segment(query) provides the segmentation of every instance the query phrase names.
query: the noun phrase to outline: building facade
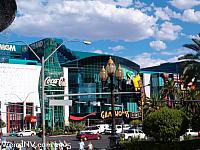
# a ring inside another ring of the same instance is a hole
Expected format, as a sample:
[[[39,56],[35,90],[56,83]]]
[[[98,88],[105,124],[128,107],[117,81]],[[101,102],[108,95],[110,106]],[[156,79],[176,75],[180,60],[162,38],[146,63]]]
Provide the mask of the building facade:
[[[34,55],[32,51],[41,59],[43,55],[45,59],[49,58],[45,62],[44,70],[45,86],[45,95],[64,95],[57,97],[45,97],[45,124],[47,128],[62,128],[69,123],[69,119],[73,119],[71,116],[77,117],[88,118],[99,121],[111,121],[111,116],[105,114],[105,112],[109,114],[111,101],[110,96],[110,79],[103,83],[99,77],[99,73],[103,66],[106,66],[110,55],[97,54],[84,52],[72,51],[68,49],[63,45],[63,41],[59,39],[49,39],[51,38],[38,41],[29,45],[16,45],[0,44],[0,73],[2,81],[0,87],[2,92],[0,93],[1,101],[1,119],[6,122],[6,126],[3,130],[3,132],[8,132],[25,129],[41,127],[41,96],[42,90],[41,77],[41,61]],[[126,112],[129,119],[139,118],[138,103],[140,96],[136,94],[133,82],[134,77],[139,73],[139,66],[133,62],[124,58],[116,56],[111,56],[117,68],[120,63],[123,73],[123,79],[119,81],[114,77],[115,92],[130,92],[127,94],[115,94],[116,111],[122,111],[118,118],[122,118],[122,112]],[[73,102],[72,106],[66,105],[51,105],[50,101],[65,100],[71,99]],[[57,50],[52,56],[48,58],[52,53],[56,48]],[[77,95],[80,93],[89,93],[85,95]],[[78,94],[74,96],[70,96],[70,94]]]

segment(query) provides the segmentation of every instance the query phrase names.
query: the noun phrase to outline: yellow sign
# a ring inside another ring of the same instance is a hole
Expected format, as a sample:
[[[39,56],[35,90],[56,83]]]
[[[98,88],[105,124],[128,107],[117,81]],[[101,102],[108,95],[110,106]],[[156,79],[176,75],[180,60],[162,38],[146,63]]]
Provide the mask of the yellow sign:
[[[115,111],[115,117],[122,117],[122,116],[124,113],[127,118],[131,117],[130,116],[128,111]],[[101,114],[101,118],[103,118],[103,119],[112,117],[112,112],[110,111],[102,111]]]

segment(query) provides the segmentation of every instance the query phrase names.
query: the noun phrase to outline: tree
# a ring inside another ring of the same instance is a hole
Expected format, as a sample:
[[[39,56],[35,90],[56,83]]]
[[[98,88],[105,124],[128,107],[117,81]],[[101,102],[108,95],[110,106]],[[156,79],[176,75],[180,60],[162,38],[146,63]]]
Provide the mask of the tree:
[[[198,108],[196,111],[193,115],[191,120],[192,128],[194,131],[200,131],[200,106],[196,107]]]
[[[144,121],[143,126],[144,133],[151,137],[152,137],[157,141],[162,141],[164,142],[171,141],[184,133],[188,127],[188,119],[184,112],[180,111],[181,110],[172,109],[165,107],[153,112],[146,117]]]
[[[159,109],[164,106],[167,106],[163,103],[162,102],[160,94],[153,94],[151,97],[151,98],[146,97],[146,99],[143,107],[144,113],[145,117],[146,116],[152,112],[153,112]]]
[[[161,91],[161,95],[162,99],[166,100],[168,106],[172,107],[174,102],[170,100],[175,100],[179,99],[180,96],[179,95],[180,91],[178,87],[177,89],[177,86],[174,81],[175,80],[169,80],[164,86],[161,90],[160,93]]]
[[[142,122],[141,120],[140,120],[132,120],[129,124],[137,126],[143,123]]]
[[[194,84],[195,84],[197,79],[199,79],[200,75],[199,67],[200,69],[200,63],[198,63],[200,54],[200,32],[199,35],[196,37],[192,38],[192,41],[196,44],[185,44],[182,46],[190,49],[194,51],[195,51],[195,53],[187,54],[179,58],[179,60],[186,60],[185,64],[184,62],[183,65],[183,70],[181,74],[181,76],[184,82],[185,87],[187,87],[188,83],[189,83],[193,80],[194,80]]]

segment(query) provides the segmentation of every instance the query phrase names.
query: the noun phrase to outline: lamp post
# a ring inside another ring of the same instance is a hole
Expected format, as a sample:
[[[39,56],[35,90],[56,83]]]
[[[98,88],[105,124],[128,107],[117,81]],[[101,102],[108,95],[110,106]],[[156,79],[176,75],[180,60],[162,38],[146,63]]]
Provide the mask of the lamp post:
[[[91,43],[90,41],[86,41],[72,40],[66,40],[68,41],[63,41],[59,46],[54,49],[56,50],[53,50],[45,59],[43,54],[42,59],[38,56],[29,44],[23,41],[15,41],[11,43],[13,43],[20,42],[25,44],[37,58],[41,63],[42,67],[42,82],[41,80],[42,84],[42,95],[41,99],[42,98],[41,102],[42,102],[42,129],[43,133],[42,131],[42,136],[43,150],[46,150],[46,146],[45,131],[45,104],[44,106],[45,102],[44,104],[45,96],[45,91],[44,76],[44,65],[47,60],[65,43],[70,42],[79,42],[83,43],[87,45],[90,45]]]
[[[114,91],[114,87],[113,80],[115,76],[119,80],[123,78],[123,74],[120,64],[119,66],[117,71],[116,72],[116,67],[111,57],[110,57],[107,64],[106,69],[105,69],[103,65],[103,68],[101,70],[99,75],[103,83],[104,82],[106,81],[109,76],[110,80],[110,86],[111,102],[111,106],[112,122],[112,128],[111,137],[109,137],[110,141],[109,148],[112,149],[116,149],[119,145],[119,138],[117,134],[116,133],[115,116],[115,112],[114,108],[115,106]]]

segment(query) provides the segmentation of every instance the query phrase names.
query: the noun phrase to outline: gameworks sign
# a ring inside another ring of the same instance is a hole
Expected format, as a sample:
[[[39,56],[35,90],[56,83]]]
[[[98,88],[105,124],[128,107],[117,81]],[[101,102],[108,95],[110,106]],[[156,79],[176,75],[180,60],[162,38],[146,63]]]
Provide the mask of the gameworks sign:
[[[123,114],[126,118],[137,118],[141,117],[141,112],[135,112],[137,113],[125,111],[116,110],[118,111],[115,111],[115,117],[122,117]],[[102,111],[101,113],[101,117],[102,119],[111,118],[112,116],[112,112],[110,111]]]

